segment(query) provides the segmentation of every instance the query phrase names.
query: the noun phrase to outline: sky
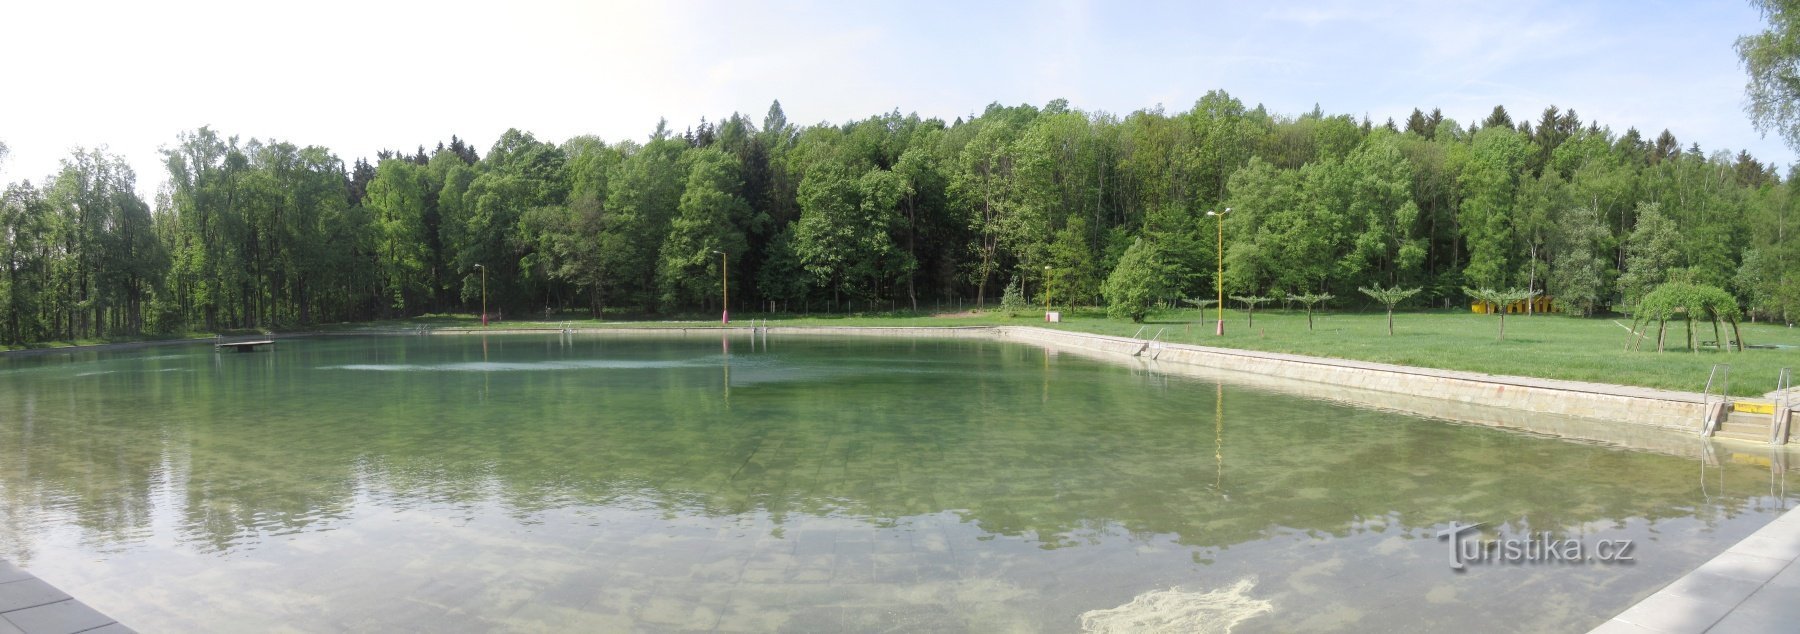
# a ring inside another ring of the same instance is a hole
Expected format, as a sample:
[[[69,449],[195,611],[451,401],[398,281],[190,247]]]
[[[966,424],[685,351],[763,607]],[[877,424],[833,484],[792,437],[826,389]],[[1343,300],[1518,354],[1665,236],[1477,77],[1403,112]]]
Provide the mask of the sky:
[[[1708,151],[1746,149],[1763,161],[1788,166],[1796,157],[1777,137],[1758,134],[1743,112],[1745,76],[1732,47],[1736,37],[1762,29],[1761,17],[1745,0],[1631,1],[1145,2],[1068,0],[1039,2],[838,1],[704,2],[309,0],[305,2],[7,0],[0,7],[0,136],[11,152],[0,164],[0,182],[43,181],[75,147],[105,147],[131,163],[147,200],[166,180],[160,152],[182,132],[209,125],[221,134],[326,146],[348,163],[384,148],[430,148],[456,135],[484,150],[509,127],[553,141],[590,133],[611,141],[646,138],[663,117],[675,131],[742,111],[758,122],[776,99],[793,123],[842,122],[895,110],[948,120],[980,112],[989,103],[1042,105],[1058,97],[1085,111],[1185,110],[1211,89],[1278,113],[1327,112],[1403,122],[1415,106],[1468,124],[1502,104],[1518,119],[1532,119],[1552,104],[1622,132],[1633,125],[1650,137],[1665,128]]]

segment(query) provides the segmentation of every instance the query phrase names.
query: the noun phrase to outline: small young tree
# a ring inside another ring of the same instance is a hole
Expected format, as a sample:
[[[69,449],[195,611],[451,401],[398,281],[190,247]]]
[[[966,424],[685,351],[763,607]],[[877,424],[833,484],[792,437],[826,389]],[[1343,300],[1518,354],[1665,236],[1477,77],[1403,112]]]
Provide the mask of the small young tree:
[[[1300,302],[1305,306],[1308,322],[1309,331],[1313,331],[1313,314],[1314,306],[1330,300],[1335,297],[1328,293],[1307,293],[1296,295],[1288,295],[1287,298],[1292,301]],[[1390,312],[1390,335],[1391,333],[1391,310]]]
[[[1015,317],[1024,312],[1027,308],[1019,276],[1014,276],[1008,285],[1004,290],[999,309],[1010,317]]]
[[[1473,289],[1465,287],[1464,292],[1472,297],[1495,306],[1494,312],[1499,316],[1499,331],[1498,340],[1504,340],[1504,319],[1508,306],[1517,302],[1529,300],[1537,296],[1541,292],[1515,288],[1496,290],[1487,288]]]
[[[1240,296],[1232,295],[1230,298],[1243,304],[1247,311],[1248,323],[1248,327],[1254,328],[1254,312],[1257,306],[1266,302],[1273,301],[1275,297],[1245,296]]]
[[[1183,298],[1182,301],[1194,306],[1198,309],[1203,310],[1211,307],[1218,303],[1216,299],[1205,299]]]
[[[1404,289],[1398,286],[1384,289],[1378,285],[1374,287],[1363,287],[1358,289],[1366,295],[1385,305],[1387,312],[1387,323],[1389,335],[1393,336],[1393,310],[1397,304],[1420,292],[1421,288]]]

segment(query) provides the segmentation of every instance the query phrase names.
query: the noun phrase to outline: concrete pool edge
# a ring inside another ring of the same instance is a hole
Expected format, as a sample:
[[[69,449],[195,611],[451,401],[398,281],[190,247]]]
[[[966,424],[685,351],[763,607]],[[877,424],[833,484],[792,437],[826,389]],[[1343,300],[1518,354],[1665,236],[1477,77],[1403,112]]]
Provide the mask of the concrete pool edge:
[[[133,630],[22,569],[0,558],[0,632],[28,634],[57,634],[69,632],[93,632],[97,634],[127,634]]]
[[[1800,587],[1800,510],[1789,510],[1751,535],[1596,628],[1593,633],[1639,633],[1696,634],[1713,630],[1732,632],[1790,632],[1798,612],[1791,598]]]

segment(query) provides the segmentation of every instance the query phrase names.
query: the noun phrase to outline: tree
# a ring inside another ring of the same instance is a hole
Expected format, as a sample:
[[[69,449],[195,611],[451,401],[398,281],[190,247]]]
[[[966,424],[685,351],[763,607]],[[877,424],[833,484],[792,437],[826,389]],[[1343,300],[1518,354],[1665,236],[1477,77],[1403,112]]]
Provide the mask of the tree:
[[[1649,291],[1668,281],[1683,263],[1680,244],[1681,236],[1674,222],[1663,214],[1660,203],[1646,202],[1637,206],[1637,224],[1627,242],[1625,266],[1617,284],[1625,306],[1634,307]]]
[[[692,151],[686,186],[681,196],[678,211],[660,250],[659,286],[664,307],[670,310],[708,300],[723,272],[719,270],[722,252],[726,262],[738,261],[748,248],[741,226],[750,213],[749,204],[734,193],[741,184],[737,174],[738,164],[735,158],[715,148]]]
[[[1751,0],[1751,4],[1759,9],[1769,26],[1762,32],[1741,37],[1736,41],[1735,48],[1748,75],[1746,110],[1757,129],[1765,134],[1774,131],[1782,137],[1790,147],[1800,149],[1800,4],[1790,0]]]
[[[1108,302],[1108,314],[1115,318],[1129,318],[1135,323],[1141,323],[1160,299],[1166,298],[1170,290],[1168,269],[1155,245],[1140,238],[1129,247],[1103,285],[1103,292]]]
[[[1230,298],[1243,304],[1246,309],[1248,322],[1247,327],[1254,328],[1254,313],[1256,306],[1276,299],[1272,297],[1250,296],[1244,296],[1232,295]]]
[[[890,271],[907,271],[908,267],[897,260],[889,229],[895,224],[898,202],[905,194],[905,181],[901,176],[885,170],[872,170],[853,180],[847,168],[836,164],[815,166],[801,183],[798,195],[801,210],[793,245],[805,269],[832,291],[835,299],[842,293],[873,300],[879,295],[884,274]]]
[[[1321,304],[1335,298],[1332,294],[1326,293],[1303,293],[1305,294],[1291,295],[1287,296],[1289,300],[1302,303],[1305,307],[1308,323],[1309,332],[1313,330],[1313,313],[1315,305]],[[1391,329],[1391,307],[1389,316],[1390,322],[1390,335],[1392,334]],[[1416,288],[1413,292],[1417,292]]]
[[[1680,282],[1671,282],[1659,286],[1644,296],[1634,317],[1634,333],[1654,319],[1658,324],[1657,351],[1662,353],[1665,344],[1667,320],[1679,317],[1685,322],[1688,348],[1695,353],[1699,352],[1694,339],[1693,323],[1696,318],[1705,318],[1713,323],[1716,349],[1723,350],[1727,348],[1719,330],[1719,320],[1725,320],[1731,323],[1738,350],[1744,349],[1738,325],[1741,314],[1735,298],[1718,287]],[[1634,335],[1635,344],[1641,347],[1641,339]]]
[[[365,206],[374,213],[380,233],[382,266],[388,306],[402,314],[423,298],[428,288],[424,278],[429,264],[426,249],[426,196],[429,186],[423,169],[410,161],[398,159],[381,160],[374,179],[369,185]]]
[[[1387,313],[1387,324],[1389,336],[1393,336],[1393,311],[1395,306],[1421,291],[1421,288],[1404,289],[1400,287],[1384,288],[1377,286],[1358,288],[1362,293],[1385,305]]]
[[[1504,340],[1504,318],[1511,305],[1520,302],[1529,300],[1537,296],[1541,292],[1518,288],[1514,288],[1498,290],[1487,288],[1473,289],[1465,287],[1464,292],[1470,296],[1491,306],[1491,311],[1499,317],[1499,329],[1498,340]]]
[[[1047,278],[1044,291],[1054,298],[1062,299],[1071,307],[1094,301],[1100,293],[1101,280],[1098,275],[1100,271],[1096,255],[1089,243],[1091,230],[1084,219],[1075,217],[1069,219],[1067,226],[1058,231],[1048,250],[1050,271]]]
[[[1463,178],[1466,197],[1461,206],[1459,220],[1470,257],[1463,275],[1468,281],[1486,285],[1498,285],[1506,282],[1518,252],[1513,221],[1518,185],[1530,151],[1520,134],[1503,127],[1489,127],[1476,134],[1469,163]]]
[[[1017,317],[1028,309],[1022,288],[1021,276],[1014,275],[1004,289],[999,308],[1009,317]]]
[[[1591,315],[1603,304],[1606,282],[1605,262],[1600,256],[1605,241],[1609,236],[1592,207],[1580,206],[1571,210],[1557,220],[1549,244],[1552,262],[1547,283],[1548,292],[1566,308],[1579,311],[1583,316]]]

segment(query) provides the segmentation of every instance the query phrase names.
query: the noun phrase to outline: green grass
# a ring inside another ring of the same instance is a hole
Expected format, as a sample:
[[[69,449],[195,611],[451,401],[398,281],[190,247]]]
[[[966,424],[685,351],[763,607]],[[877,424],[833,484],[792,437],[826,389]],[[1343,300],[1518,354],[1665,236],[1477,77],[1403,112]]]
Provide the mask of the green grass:
[[[1395,315],[1395,336],[1387,336],[1384,313],[1316,312],[1314,330],[1308,331],[1304,311],[1261,310],[1256,313],[1254,327],[1248,327],[1243,310],[1226,310],[1226,336],[1213,336],[1214,311],[1178,310],[1155,314],[1143,324],[1109,318],[1096,309],[1066,312],[1063,324],[1043,324],[1040,310],[1013,318],[995,311],[934,315],[903,313],[806,316],[735,313],[735,326],[763,317],[784,326],[940,326],[1029,325],[1129,337],[1143,327],[1146,339],[1161,330],[1166,341],[1467,371],[1629,385],[1700,392],[1714,363],[1731,364],[1731,393],[1753,397],[1773,390],[1779,368],[1800,366],[1800,348],[1721,353],[1705,347],[1696,353],[1685,348],[1685,332],[1672,325],[1667,353],[1623,351],[1629,333],[1614,321],[1630,325],[1625,318],[1571,318],[1559,315],[1507,316],[1505,341],[1497,341],[1498,317],[1458,311],[1401,312]],[[691,316],[667,320],[636,319],[594,320],[581,313],[542,320],[496,322],[492,327],[544,327],[568,322],[580,327],[717,327],[717,319]],[[338,324],[317,328],[325,332],[432,327],[475,327],[480,324],[470,315],[431,315],[412,319]],[[1747,343],[1800,346],[1800,330],[1774,325],[1745,323],[1741,328]],[[1696,328],[1697,341],[1712,341],[1710,325]]]

